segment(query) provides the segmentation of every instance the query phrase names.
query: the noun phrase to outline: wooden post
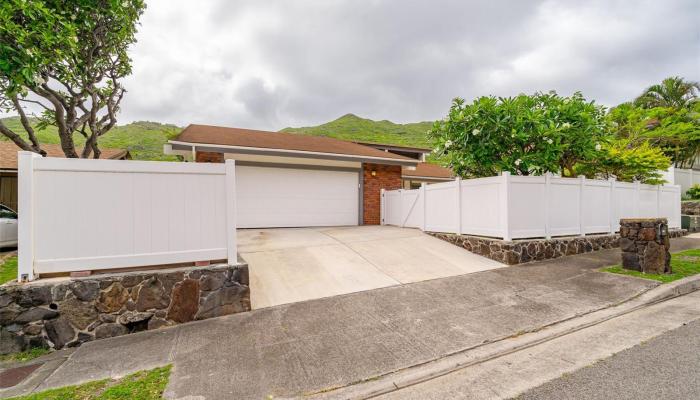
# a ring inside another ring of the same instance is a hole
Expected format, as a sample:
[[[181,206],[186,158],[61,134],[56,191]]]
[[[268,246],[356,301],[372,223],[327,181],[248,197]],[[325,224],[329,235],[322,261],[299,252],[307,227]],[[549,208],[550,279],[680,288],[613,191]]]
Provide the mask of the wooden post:
[[[33,219],[34,209],[34,163],[37,158],[42,158],[37,153],[25,151],[20,151],[18,155],[18,206],[19,210],[18,219],[18,282],[31,281],[35,279],[34,268],[34,225]]]
[[[232,158],[225,160],[226,209],[227,217],[226,223],[227,241],[227,261],[229,265],[235,265],[238,263],[237,258],[237,237],[236,224],[237,218],[236,189],[235,166],[235,162]]]

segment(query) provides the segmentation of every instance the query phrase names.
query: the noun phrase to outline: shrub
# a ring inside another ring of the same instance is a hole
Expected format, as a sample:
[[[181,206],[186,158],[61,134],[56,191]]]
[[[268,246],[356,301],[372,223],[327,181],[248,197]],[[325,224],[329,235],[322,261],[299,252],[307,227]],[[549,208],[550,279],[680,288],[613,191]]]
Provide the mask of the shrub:
[[[696,200],[700,199],[700,186],[699,184],[695,184],[686,191],[687,196],[692,200]]]

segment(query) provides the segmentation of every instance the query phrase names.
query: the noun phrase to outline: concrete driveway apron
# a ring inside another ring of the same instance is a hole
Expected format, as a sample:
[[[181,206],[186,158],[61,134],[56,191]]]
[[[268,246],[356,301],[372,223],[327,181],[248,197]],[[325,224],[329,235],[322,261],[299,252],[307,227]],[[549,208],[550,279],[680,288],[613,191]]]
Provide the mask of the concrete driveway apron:
[[[253,309],[374,289],[384,287],[460,275],[503,267],[505,265],[470,252],[414,229],[385,226],[358,226],[352,227],[263,229],[238,230],[239,252],[249,264],[252,305]]]

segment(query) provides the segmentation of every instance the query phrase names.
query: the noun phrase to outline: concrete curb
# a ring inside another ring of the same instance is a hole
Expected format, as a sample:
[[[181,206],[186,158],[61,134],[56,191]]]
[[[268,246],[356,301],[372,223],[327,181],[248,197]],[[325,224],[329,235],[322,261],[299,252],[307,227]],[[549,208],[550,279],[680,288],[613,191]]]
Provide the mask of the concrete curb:
[[[595,325],[651,305],[700,290],[700,274],[658,286],[617,304],[558,322],[524,334],[502,338],[454,353],[440,358],[374,378],[337,388],[333,388],[323,392],[306,394],[303,398],[318,399],[368,399],[427,381],[456,371],[516,352]]]

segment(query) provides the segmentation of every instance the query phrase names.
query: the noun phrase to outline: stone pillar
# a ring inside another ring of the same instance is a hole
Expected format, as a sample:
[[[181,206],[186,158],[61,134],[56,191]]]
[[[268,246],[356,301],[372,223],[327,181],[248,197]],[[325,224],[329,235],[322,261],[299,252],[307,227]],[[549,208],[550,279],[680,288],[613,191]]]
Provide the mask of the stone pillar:
[[[620,219],[620,245],[622,253],[622,268],[653,274],[671,273],[670,261],[671,257],[669,251],[670,245],[668,229],[668,224],[666,218],[651,218],[647,219]]]

